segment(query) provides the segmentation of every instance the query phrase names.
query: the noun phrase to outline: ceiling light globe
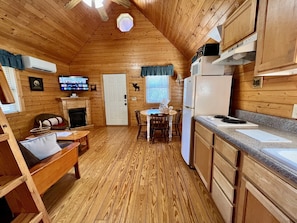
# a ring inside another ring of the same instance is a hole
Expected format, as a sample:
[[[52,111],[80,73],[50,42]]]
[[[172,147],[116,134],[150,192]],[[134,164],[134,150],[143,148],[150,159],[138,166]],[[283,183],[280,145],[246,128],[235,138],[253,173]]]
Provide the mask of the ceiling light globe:
[[[118,29],[122,32],[129,32],[132,28],[134,26],[133,17],[131,16],[127,13],[123,13],[119,15],[117,19],[117,25]]]

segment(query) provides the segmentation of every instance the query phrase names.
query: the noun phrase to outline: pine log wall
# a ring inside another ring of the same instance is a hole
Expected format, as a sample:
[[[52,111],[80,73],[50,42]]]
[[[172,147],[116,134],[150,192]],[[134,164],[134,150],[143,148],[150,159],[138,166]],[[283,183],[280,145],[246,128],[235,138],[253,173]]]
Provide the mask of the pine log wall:
[[[12,53],[34,56],[57,64],[58,72],[54,74],[48,74],[29,71],[18,71],[22,92],[21,96],[25,110],[19,113],[6,115],[17,139],[22,139],[29,135],[29,130],[33,127],[34,117],[41,113],[54,113],[63,115],[56,98],[70,95],[59,90],[58,81],[58,74],[79,74],[88,76],[91,84],[96,84],[98,90],[82,93],[78,95],[91,97],[92,124],[96,126],[105,126],[105,121],[102,79],[102,74],[112,74],[125,73],[127,77],[127,85],[129,120],[129,125],[136,125],[134,109],[144,109],[157,106],[145,103],[145,79],[140,77],[141,66],[152,65],[164,65],[172,63],[174,65],[175,75],[179,74],[185,77],[189,76],[189,60],[152,25],[134,6],[127,11],[133,16],[135,25],[129,33],[121,33],[113,22],[106,22],[96,30],[79,52],[70,63],[49,56],[49,52],[42,51],[38,48],[33,48],[29,43],[34,41],[34,36],[24,36],[24,41],[16,41],[8,35],[0,35],[0,48],[7,50]],[[262,89],[252,89],[253,72],[254,62],[252,64],[236,67],[234,77],[234,85],[232,103],[232,110],[239,109],[288,118],[291,118],[293,104],[297,103],[297,76],[269,77],[264,77]],[[182,105],[183,82],[179,83],[175,81],[176,76],[170,78],[171,96],[171,105],[178,109]],[[43,78],[44,91],[30,91],[28,76]],[[113,15],[118,15],[121,11],[109,12],[110,21],[114,21]],[[134,91],[132,83],[137,83],[140,87],[140,91]],[[9,31],[11,27],[2,27]],[[137,101],[132,101],[132,97],[136,97]],[[124,10],[119,7],[115,10]],[[50,45],[48,50],[52,49]]]
[[[69,93],[61,92],[58,83],[58,74],[68,74],[85,75],[89,77],[89,84],[96,84],[97,91],[92,91],[77,93],[81,96],[91,97],[91,103],[92,123],[95,126],[105,126],[105,118],[104,101],[102,79],[102,74],[114,74],[125,73],[127,78],[128,110],[129,125],[136,125],[134,109],[144,109],[159,106],[155,104],[146,104],[145,99],[145,79],[140,77],[141,66],[153,65],[162,65],[173,64],[175,75],[170,77],[171,99],[170,105],[176,108],[182,108],[183,82],[176,82],[176,75],[179,74],[185,77],[190,75],[189,66],[189,62],[136,8],[132,7],[129,13],[133,16],[135,25],[131,31],[127,33],[122,33],[117,29],[115,24],[108,22],[98,29],[83,48],[70,65],[46,57],[37,49],[33,49],[26,45],[10,41],[8,44],[4,37],[0,37],[0,48],[7,50],[13,53],[34,56],[41,59],[56,63],[58,72],[55,74],[48,74],[30,71],[17,71],[21,82],[22,95],[24,107],[24,112],[13,114],[8,114],[7,117],[17,139],[22,139],[29,135],[29,130],[33,128],[34,117],[41,113],[53,113],[63,115],[59,107],[59,103],[55,98],[69,96]],[[43,79],[44,91],[30,91],[28,76],[38,77]],[[140,91],[135,91],[131,83],[137,83],[140,87]],[[136,97],[138,101],[132,101],[131,97]],[[114,22],[114,17],[109,19]]]
[[[234,76],[234,83],[232,105],[232,110],[238,109],[276,116],[287,118],[291,118],[293,105],[297,103],[297,75],[268,77],[263,77],[263,83],[262,88],[253,88],[252,84],[254,76],[253,77],[255,63],[251,63],[243,66],[239,66],[235,69]]]
[[[53,113],[58,115],[62,115],[62,111],[60,111],[58,102],[56,98],[59,97],[65,97],[69,94],[60,91],[58,83],[58,74],[46,74],[38,72],[24,71],[17,71],[17,77],[19,78],[21,85],[20,87],[21,91],[21,96],[23,107],[23,111],[19,113],[15,113],[6,115],[6,116],[15,135],[16,139],[23,139],[30,134],[30,130],[33,126],[35,116],[41,113]],[[31,91],[29,84],[29,77],[33,77],[42,78],[44,87],[44,91]],[[58,71],[64,73],[68,73],[69,65],[57,64]]]
[[[127,82],[129,125],[137,125],[134,111],[159,106],[155,104],[147,104],[145,100],[145,78],[140,77],[141,66],[149,66],[173,64],[175,75],[170,78],[170,92],[171,98],[170,104],[175,108],[182,108],[183,82],[180,83],[176,82],[176,75],[179,74],[185,77],[190,75],[189,63],[184,57],[137,9],[132,7],[129,12],[134,19],[135,25],[130,32],[122,33],[114,26],[117,24],[104,23],[103,26],[96,30],[93,35],[72,62],[70,68],[70,73],[79,73],[90,77],[89,83],[97,85],[97,91],[89,91],[83,95],[91,97],[91,108],[93,124],[97,126],[105,126],[105,114],[102,78],[102,74],[126,74]],[[113,15],[121,14],[121,11],[110,13],[110,20],[117,20]],[[140,87],[140,91],[135,91],[132,83],[137,83]],[[132,97],[137,97],[136,101],[132,101]],[[122,8],[117,9],[122,11]]]

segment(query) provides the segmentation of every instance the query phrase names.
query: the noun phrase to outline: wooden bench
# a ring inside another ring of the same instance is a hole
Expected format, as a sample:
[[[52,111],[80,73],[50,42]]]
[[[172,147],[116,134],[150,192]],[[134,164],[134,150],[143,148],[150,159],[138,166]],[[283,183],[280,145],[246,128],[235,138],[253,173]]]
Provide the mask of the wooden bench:
[[[61,178],[74,166],[75,172],[75,176],[78,180],[80,177],[78,162],[78,148],[79,144],[77,141],[72,143],[53,155],[43,160],[31,168],[30,167],[30,172],[32,176],[34,182],[40,195],[44,194],[46,190],[50,188],[54,184]]]

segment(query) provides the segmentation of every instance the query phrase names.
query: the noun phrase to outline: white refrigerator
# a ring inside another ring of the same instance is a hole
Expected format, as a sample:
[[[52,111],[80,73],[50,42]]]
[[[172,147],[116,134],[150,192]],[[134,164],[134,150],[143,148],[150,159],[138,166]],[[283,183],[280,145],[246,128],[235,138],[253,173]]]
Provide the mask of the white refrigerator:
[[[197,115],[228,115],[229,113],[230,100],[231,94],[232,76],[228,75],[214,76],[207,76],[195,75],[184,79],[183,111],[182,126],[181,153],[184,160],[191,168],[193,165],[193,151],[194,121],[193,117]]]

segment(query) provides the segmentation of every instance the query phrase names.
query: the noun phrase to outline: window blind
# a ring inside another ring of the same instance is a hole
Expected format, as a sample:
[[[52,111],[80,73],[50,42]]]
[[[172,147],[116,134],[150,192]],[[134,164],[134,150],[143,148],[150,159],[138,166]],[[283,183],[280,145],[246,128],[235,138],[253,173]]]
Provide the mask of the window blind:
[[[2,69],[7,80],[9,86],[12,92],[15,102],[16,103],[10,104],[5,104],[5,105],[0,102],[0,106],[5,115],[6,114],[18,112],[20,111],[20,103],[18,95],[17,81],[15,71],[15,69],[11,67],[3,66],[2,65]]]

